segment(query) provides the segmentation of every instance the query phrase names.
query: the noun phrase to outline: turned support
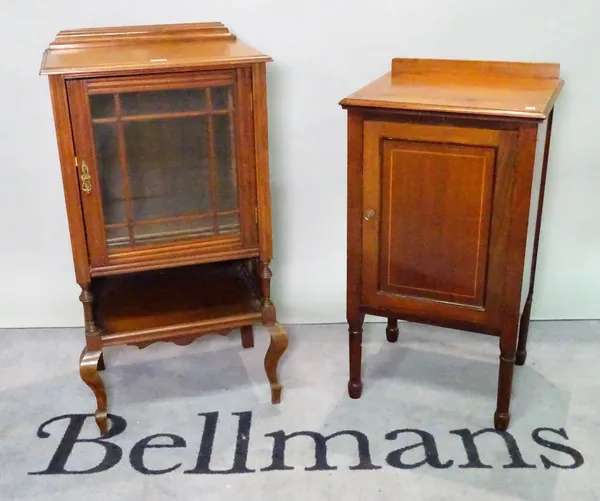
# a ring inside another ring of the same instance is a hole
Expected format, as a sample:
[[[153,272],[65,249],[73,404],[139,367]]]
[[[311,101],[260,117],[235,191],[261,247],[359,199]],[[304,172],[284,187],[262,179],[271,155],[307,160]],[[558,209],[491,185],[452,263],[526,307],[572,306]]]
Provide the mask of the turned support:
[[[101,333],[95,323],[93,312],[93,295],[90,290],[89,284],[80,285],[82,290],[79,299],[83,305],[86,341],[87,349],[94,350],[101,350],[102,346]]]
[[[259,276],[261,284],[262,300],[262,311],[263,323],[267,325],[276,323],[276,313],[274,305],[271,300],[270,294],[271,296],[270,284],[272,273],[269,266],[271,261],[259,261]]]
[[[356,399],[360,397],[362,393],[361,366],[362,364],[362,340],[364,315],[360,313],[353,315],[348,315],[349,333],[349,370],[348,393],[351,398]]]
[[[502,331],[500,337],[500,349],[498,381],[497,406],[494,416],[494,425],[496,430],[505,431],[508,427],[510,420],[510,405],[512,389],[514,368],[516,359],[516,354],[518,327],[517,322],[513,322],[516,324]]]

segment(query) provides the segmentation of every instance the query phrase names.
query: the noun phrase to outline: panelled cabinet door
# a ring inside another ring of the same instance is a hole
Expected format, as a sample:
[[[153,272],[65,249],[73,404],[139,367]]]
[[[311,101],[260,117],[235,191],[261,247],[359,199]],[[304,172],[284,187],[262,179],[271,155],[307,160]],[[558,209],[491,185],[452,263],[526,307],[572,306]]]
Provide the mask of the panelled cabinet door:
[[[163,77],[151,76],[73,80],[68,83],[68,91],[91,266],[108,265],[119,253],[140,261],[151,257],[150,249],[163,249],[192,242],[236,248],[255,245],[257,240],[255,178],[253,148],[239,147],[251,122],[250,111],[238,101],[251,92],[246,82],[236,78],[236,71],[218,71]]]
[[[498,299],[502,283],[504,256],[494,256],[498,269],[489,269],[490,256],[499,249],[506,234],[504,230],[513,177],[513,149],[517,136],[516,132],[482,129],[374,121],[366,121],[364,127],[363,234],[363,304],[374,308],[395,309],[415,314],[440,313],[464,322],[479,323],[499,313],[500,306]]]

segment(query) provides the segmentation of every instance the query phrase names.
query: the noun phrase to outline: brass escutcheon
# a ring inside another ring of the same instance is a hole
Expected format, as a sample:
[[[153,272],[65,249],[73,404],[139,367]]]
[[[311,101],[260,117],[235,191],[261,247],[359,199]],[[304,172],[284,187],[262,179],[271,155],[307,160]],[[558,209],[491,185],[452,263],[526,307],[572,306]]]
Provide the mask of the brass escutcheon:
[[[85,161],[81,164],[81,173],[80,177],[81,181],[81,187],[84,192],[90,193],[92,189],[91,180],[91,176],[90,176],[88,167]]]

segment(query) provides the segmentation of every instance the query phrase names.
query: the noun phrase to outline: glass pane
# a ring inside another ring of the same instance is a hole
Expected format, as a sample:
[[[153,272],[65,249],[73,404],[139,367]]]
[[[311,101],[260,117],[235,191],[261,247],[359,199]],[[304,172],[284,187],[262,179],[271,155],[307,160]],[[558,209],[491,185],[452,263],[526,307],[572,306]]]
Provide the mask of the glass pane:
[[[203,116],[124,122],[124,133],[126,146],[132,216],[134,222],[145,220],[172,218],[185,215],[199,215],[211,211],[212,204],[208,124],[208,118]]]
[[[106,228],[106,234],[108,246],[110,248],[126,247],[130,246],[129,234],[128,227],[124,226],[116,227]]]
[[[127,220],[123,181],[120,159],[116,125],[113,123],[107,123],[103,124],[94,124],[93,129],[96,159],[96,165],[99,176],[104,217],[105,224],[126,223]]]
[[[240,223],[232,112],[231,85],[210,88],[210,107],[207,101],[207,89],[176,90],[120,93],[117,97],[119,106],[115,106],[114,95],[90,95],[90,106],[94,118],[114,117],[114,121],[93,124],[97,168],[100,181],[108,248],[117,248],[239,233]],[[112,115],[120,108],[120,116]],[[140,113],[153,116],[139,117]],[[123,155],[125,165],[120,164]]]
[[[158,91],[133,92],[120,94],[121,104],[121,114],[125,116],[129,115],[150,114],[182,112],[193,111],[203,111],[206,107],[206,92],[204,88],[198,89],[185,89]]]
[[[231,87],[227,86],[228,87],[214,87],[210,89],[211,97],[211,105],[212,109],[227,109],[229,106],[229,94]]]
[[[134,225],[134,237],[137,244],[153,243],[210,236],[214,235],[213,217],[205,217],[207,218],[189,219],[178,219],[153,223],[140,224]]]
[[[100,94],[96,95],[90,95],[89,99],[90,107],[91,114],[92,118],[98,118],[113,117],[115,114],[115,110],[114,95],[110,94]]]
[[[218,207],[219,211],[227,211],[236,209],[238,207],[237,194],[237,175],[234,158],[232,154],[233,144],[233,139],[232,132],[230,128],[230,119],[229,115],[214,115],[213,122],[215,162]]]
[[[239,214],[224,214],[218,216],[217,221],[218,230],[219,234],[224,235],[228,234],[237,233],[240,231]]]

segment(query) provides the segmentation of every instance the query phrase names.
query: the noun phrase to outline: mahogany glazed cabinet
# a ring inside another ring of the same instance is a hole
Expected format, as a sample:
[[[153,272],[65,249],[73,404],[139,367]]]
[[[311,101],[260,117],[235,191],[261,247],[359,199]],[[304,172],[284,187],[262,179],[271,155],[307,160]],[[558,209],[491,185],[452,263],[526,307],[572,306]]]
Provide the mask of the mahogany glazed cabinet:
[[[79,362],[80,375],[97,397],[96,421],[102,433],[108,432],[106,392],[98,371],[104,369],[103,348],[115,345],[135,345],[142,348],[156,341],[172,341],[182,346],[207,333],[227,334],[230,329],[240,329],[243,348],[253,347],[253,324],[261,323],[267,326],[271,339],[264,361],[273,403],[279,403],[281,388],[277,378],[277,364],[289,341],[278,321],[270,295],[270,263],[272,255],[265,67],[270,58],[243,44],[221,23],[192,24],[86,29],[60,32],[44,54],[41,73],[49,78],[76,277],[82,291],[86,342]]]
[[[348,204],[347,319],[349,324],[350,374],[348,389],[351,398],[359,398],[362,390],[361,371],[362,326],[365,313],[387,317],[387,340],[394,343],[398,338],[398,319],[485,333],[499,337],[500,354],[497,403],[494,421],[496,429],[505,430],[509,423],[509,409],[514,365],[525,363],[526,347],[554,104],[562,87],[558,64],[513,63],[472,61],[393,59],[390,72],[340,102],[348,111]]]

